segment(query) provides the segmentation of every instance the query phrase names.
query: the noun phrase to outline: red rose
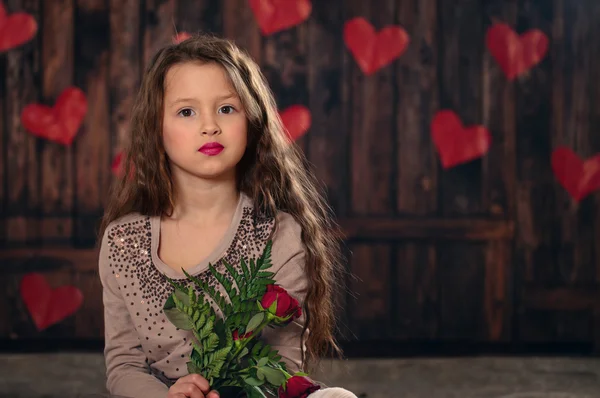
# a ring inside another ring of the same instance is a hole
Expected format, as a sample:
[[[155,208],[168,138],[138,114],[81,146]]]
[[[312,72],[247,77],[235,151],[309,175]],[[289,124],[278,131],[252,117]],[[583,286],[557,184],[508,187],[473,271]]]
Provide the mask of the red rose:
[[[320,385],[316,384],[310,379],[304,376],[294,376],[287,380],[286,384],[286,388],[284,392],[283,386],[280,386],[278,390],[278,398],[305,398],[315,391],[319,390],[321,387]]]
[[[267,289],[261,300],[261,304],[264,309],[267,309],[274,315],[281,318],[285,318],[290,317],[287,321],[300,317],[302,314],[302,310],[297,300],[289,295],[287,291],[278,285],[267,285]],[[276,306],[274,310],[269,308],[276,302]]]

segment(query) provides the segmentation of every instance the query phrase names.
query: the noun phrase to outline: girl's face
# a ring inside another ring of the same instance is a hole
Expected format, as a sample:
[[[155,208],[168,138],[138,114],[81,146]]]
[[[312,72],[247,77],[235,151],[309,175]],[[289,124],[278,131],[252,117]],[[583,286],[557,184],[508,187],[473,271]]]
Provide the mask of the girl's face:
[[[190,62],[176,65],[170,68],[165,77],[165,87],[163,129],[163,143],[174,174],[188,174],[205,179],[235,178],[235,169],[244,154],[247,142],[247,120],[240,100],[228,79],[225,69],[214,63],[201,64]]]

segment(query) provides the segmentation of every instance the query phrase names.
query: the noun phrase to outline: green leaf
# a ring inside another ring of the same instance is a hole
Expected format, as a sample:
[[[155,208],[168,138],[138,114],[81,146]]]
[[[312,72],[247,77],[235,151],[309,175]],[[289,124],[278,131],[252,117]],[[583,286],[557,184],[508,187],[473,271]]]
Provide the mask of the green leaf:
[[[246,377],[248,378],[244,378],[245,383],[246,383],[251,386],[260,386],[264,384],[264,380],[259,380],[252,377]]]
[[[164,309],[163,311],[168,320],[176,327],[183,330],[193,330],[193,325],[187,314],[181,312],[175,308],[170,309]]]
[[[258,361],[257,365],[258,367],[262,367],[266,365],[269,359],[269,357],[263,357]]]
[[[255,345],[253,346],[252,351],[251,350],[253,356],[258,356],[258,355],[264,345],[263,341],[257,340]]]
[[[247,333],[255,330],[261,323],[264,319],[264,312],[260,312],[256,314],[249,320],[245,332]]]
[[[277,300],[276,300],[269,306],[268,310],[271,314],[275,314],[276,313],[277,305]]]
[[[257,374],[257,378],[261,379],[259,380],[264,380],[265,378],[265,376],[261,369],[263,368],[257,368],[256,370]]]
[[[176,308],[176,306],[173,294],[172,294],[170,295],[169,295],[163,306],[163,310]]]
[[[253,387],[246,388],[245,391],[247,395],[247,398],[267,398],[260,388],[257,386],[251,386]]]
[[[188,292],[184,292],[178,289],[177,288],[174,292],[174,294],[184,305],[188,306],[191,304]]]
[[[275,386],[279,386],[285,382],[286,381],[286,377],[284,373],[280,370],[275,369],[265,366],[266,367],[259,368],[264,374],[266,378],[269,383]]]
[[[271,349],[272,348],[268,345],[265,345],[262,349],[259,355],[260,357],[267,356]]]
[[[198,374],[202,374],[200,369],[191,361],[186,362],[188,373],[191,374],[195,373]]]
[[[239,354],[238,353],[238,358],[242,358],[248,354],[249,352],[248,348],[246,347],[245,346]]]

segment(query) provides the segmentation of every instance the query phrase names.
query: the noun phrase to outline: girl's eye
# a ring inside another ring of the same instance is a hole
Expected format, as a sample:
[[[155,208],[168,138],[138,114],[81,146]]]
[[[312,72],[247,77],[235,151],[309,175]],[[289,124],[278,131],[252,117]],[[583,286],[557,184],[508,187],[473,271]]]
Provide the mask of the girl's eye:
[[[219,112],[227,114],[229,114],[235,111],[235,109],[231,106],[227,105],[222,107],[219,109]]]
[[[191,109],[188,108],[184,109],[183,109],[178,113],[184,117],[189,117],[193,115],[193,111]]]

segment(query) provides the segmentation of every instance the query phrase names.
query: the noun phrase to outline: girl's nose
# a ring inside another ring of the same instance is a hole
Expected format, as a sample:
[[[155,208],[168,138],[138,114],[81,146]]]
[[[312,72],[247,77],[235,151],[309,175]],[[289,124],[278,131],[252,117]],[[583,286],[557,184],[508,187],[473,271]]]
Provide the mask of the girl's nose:
[[[212,119],[205,119],[204,122],[201,127],[201,131],[202,135],[210,135],[210,136],[219,134],[221,131],[217,123]]]

